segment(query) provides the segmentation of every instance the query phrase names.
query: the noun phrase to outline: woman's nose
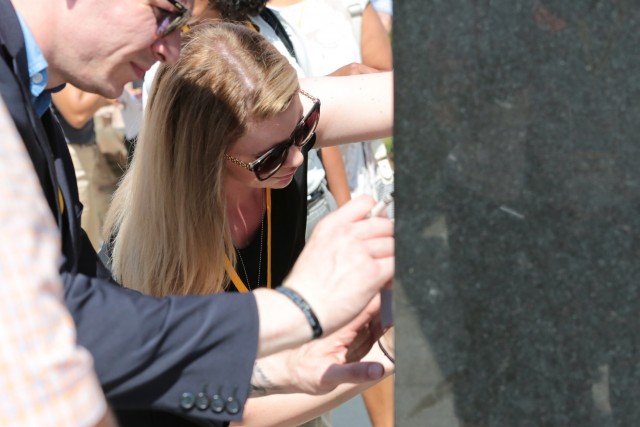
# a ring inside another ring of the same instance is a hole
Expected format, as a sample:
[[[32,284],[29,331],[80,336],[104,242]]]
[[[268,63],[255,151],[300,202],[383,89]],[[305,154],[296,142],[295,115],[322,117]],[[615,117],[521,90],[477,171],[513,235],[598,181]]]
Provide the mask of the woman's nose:
[[[283,165],[284,166],[292,167],[297,168],[301,166],[304,160],[304,156],[302,153],[301,148],[293,144],[288,151],[287,157]]]

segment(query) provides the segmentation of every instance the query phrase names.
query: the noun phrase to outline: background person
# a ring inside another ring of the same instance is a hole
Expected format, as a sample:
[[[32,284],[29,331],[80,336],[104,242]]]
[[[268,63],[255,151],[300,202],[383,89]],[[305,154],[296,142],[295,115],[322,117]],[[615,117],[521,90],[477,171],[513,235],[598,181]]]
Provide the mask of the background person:
[[[97,94],[85,92],[69,84],[64,89],[52,95],[55,113],[61,125],[68,144],[76,175],[79,197],[83,207],[81,224],[96,251],[102,244],[102,225],[111,195],[111,190],[117,178],[113,178],[109,184],[104,182],[106,162],[96,142],[96,133],[94,121],[94,114],[103,107],[116,103]]]
[[[135,145],[142,123],[142,86],[143,80],[141,79],[127,84],[119,100],[122,106],[121,112],[124,124],[124,144],[127,150],[128,160],[132,157],[135,149]]]

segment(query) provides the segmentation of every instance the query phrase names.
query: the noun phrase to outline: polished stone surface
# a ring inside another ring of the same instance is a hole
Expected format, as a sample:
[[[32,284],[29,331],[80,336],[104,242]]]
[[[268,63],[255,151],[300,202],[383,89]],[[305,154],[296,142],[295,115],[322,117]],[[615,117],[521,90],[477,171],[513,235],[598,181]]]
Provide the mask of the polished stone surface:
[[[398,370],[396,378],[396,426],[454,427],[599,427],[640,425],[640,218],[640,2],[624,0],[408,0],[395,2],[394,45],[396,76],[396,117],[395,136],[397,271],[395,310]]]

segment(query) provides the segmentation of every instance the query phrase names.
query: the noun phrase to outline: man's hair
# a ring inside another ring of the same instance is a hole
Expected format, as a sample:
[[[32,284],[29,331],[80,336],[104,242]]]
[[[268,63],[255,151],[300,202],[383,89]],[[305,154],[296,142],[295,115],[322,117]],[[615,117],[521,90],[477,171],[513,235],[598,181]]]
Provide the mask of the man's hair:
[[[210,6],[218,10],[222,15],[224,19],[232,21],[245,21],[251,16],[259,15],[264,8],[268,0],[209,0]]]
[[[145,114],[145,120],[132,163],[115,195],[109,211],[105,230],[116,237],[113,244],[113,275],[124,285],[152,295],[203,294],[223,291],[229,280],[225,273],[225,256],[235,263],[235,252],[227,220],[225,181],[227,164],[223,156],[246,131],[250,124],[270,119],[287,109],[296,95],[299,87],[296,72],[286,59],[259,34],[243,25],[224,22],[208,22],[194,27],[184,35],[184,46],[177,64],[161,66],[156,75]]]

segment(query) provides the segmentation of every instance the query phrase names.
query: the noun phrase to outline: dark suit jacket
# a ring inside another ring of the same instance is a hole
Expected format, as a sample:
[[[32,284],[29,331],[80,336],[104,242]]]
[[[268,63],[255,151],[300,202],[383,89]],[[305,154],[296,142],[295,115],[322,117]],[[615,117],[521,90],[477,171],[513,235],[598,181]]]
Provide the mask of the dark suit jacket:
[[[60,270],[65,292],[65,302],[76,324],[79,344],[87,348],[94,357],[96,370],[109,403],[117,410],[157,410],[187,416],[207,425],[239,418],[249,392],[249,383],[257,348],[258,320],[255,299],[251,294],[186,297],[152,298],[121,287],[110,279],[109,273],[99,260],[79,225],[82,207],[79,201],[74,171],[65,141],[58,124],[50,110],[40,119],[30,101],[27,62],[22,32],[15,12],[9,0],[0,0],[0,94],[5,101],[33,162],[44,193],[60,229],[63,242]]]

